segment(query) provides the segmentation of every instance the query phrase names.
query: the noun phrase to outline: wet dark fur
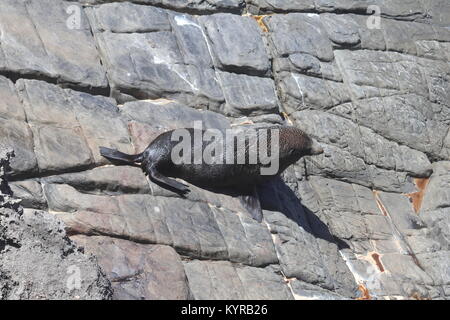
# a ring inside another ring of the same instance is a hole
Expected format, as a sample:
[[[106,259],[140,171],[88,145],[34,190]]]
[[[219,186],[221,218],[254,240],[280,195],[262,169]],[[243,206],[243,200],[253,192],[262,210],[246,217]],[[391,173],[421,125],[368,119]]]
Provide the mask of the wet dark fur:
[[[271,176],[261,175],[260,171],[263,166],[259,160],[256,164],[249,164],[247,160],[249,156],[249,143],[247,139],[244,150],[238,150],[235,142],[235,164],[215,164],[207,164],[203,162],[199,164],[174,164],[171,159],[171,151],[180,141],[171,141],[173,130],[163,133],[150,143],[143,153],[135,155],[128,155],[112,149],[101,147],[100,152],[104,157],[129,163],[140,163],[143,171],[153,180],[163,184],[183,194],[189,191],[188,186],[168,177],[180,178],[199,187],[212,188],[233,188],[247,197],[245,201],[256,220],[260,221],[262,217],[259,206],[259,200],[255,205],[254,192],[255,186],[264,182],[283,172],[287,167],[297,161],[303,156],[318,153],[317,150],[313,150],[313,140],[300,130],[293,127],[271,127],[257,130],[257,134],[260,136],[261,131],[275,128],[279,129],[279,169],[276,174]],[[236,164],[236,158],[240,152],[245,152],[246,158],[246,164]],[[193,147],[194,131],[198,129],[187,128],[192,138],[191,145]],[[271,136],[269,130],[267,146],[271,147],[270,140]],[[212,142],[203,142],[202,150]],[[223,151],[226,151],[226,144]],[[264,141],[257,139],[263,143]]]

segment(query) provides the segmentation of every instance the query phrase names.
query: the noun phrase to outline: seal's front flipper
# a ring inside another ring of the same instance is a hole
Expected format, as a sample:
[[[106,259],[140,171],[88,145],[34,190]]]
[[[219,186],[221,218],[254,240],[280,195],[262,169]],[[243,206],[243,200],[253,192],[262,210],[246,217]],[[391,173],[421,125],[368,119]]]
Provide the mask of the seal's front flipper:
[[[243,206],[249,211],[252,216],[257,222],[261,222],[263,217],[262,210],[259,198],[256,188],[254,188],[252,194],[250,195],[242,195],[238,197],[240,200]]]
[[[153,168],[147,171],[150,177],[156,181],[168,186],[183,194],[187,194],[190,190],[188,186],[173,179],[167,177],[158,172],[156,169]]]

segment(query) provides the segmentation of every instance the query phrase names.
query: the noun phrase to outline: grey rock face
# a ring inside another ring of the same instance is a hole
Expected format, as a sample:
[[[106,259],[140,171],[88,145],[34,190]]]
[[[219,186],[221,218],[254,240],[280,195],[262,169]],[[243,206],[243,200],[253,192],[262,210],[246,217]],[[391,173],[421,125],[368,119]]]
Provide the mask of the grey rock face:
[[[202,17],[200,20],[205,28],[215,53],[217,54],[218,66],[222,69],[232,71],[239,70],[239,73],[251,73],[264,75],[268,72],[270,67],[269,58],[262,40],[262,32],[253,19],[249,17],[242,19],[240,16],[228,14],[217,14],[209,17]],[[236,42],[243,44],[236,47]],[[241,30],[247,30],[243,34]]]
[[[279,299],[287,300],[293,298],[291,293],[286,285],[284,285],[282,277],[270,268],[235,267],[228,262],[213,262],[193,261],[185,264],[185,269],[191,288],[193,297],[200,300],[205,299],[258,299],[262,300]],[[210,277],[204,275],[209,273]]]
[[[71,2],[45,0],[45,1],[9,1],[3,1],[0,16],[0,27],[3,35],[0,53],[0,70],[18,73],[19,77],[23,75],[44,76],[52,79],[75,84],[84,87],[94,87],[105,88],[107,84],[105,71],[101,65],[99,55],[90,32],[90,27],[82,9],[78,10],[79,15],[74,28],[70,29],[71,24],[70,15],[66,13]],[[20,25],[16,21],[21,21]]]
[[[125,240],[115,239],[108,237],[96,237],[74,236],[73,238],[76,242],[84,245],[86,250],[94,254],[98,257],[99,261],[111,282],[115,299],[168,299],[173,300],[189,298],[189,289],[181,260],[173,248],[168,246],[154,245],[144,245]]]
[[[61,221],[47,212],[27,209],[24,211],[19,205],[19,201],[14,199],[9,195],[10,191],[4,178],[5,170],[9,162],[10,153],[1,145],[0,150],[0,267],[0,299],[110,299],[112,291],[109,282],[100,269],[94,256],[87,256],[67,236]]]
[[[108,279],[115,299],[350,299],[446,299],[450,298],[449,252],[450,162],[450,12],[447,0],[303,1],[281,0],[144,0],[122,1],[93,0],[73,1],[8,0],[0,3],[0,142],[14,149],[16,156],[10,160],[9,184],[1,183],[0,244],[1,298],[110,298]],[[286,171],[281,178],[258,188],[264,211],[263,224],[256,223],[235,197],[193,187],[185,199],[148,180],[137,166],[113,166],[97,152],[100,145],[129,153],[142,152],[155,137],[166,130],[193,126],[196,120],[206,128],[226,129],[248,125],[293,124],[315,138],[326,151],[321,155],[302,159]],[[79,264],[83,278],[81,289],[69,292],[62,281],[68,267]],[[31,286],[7,270],[16,269],[32,278],[54,279],[54,287]],[[63,233],[97,257],[98,263],[83,254]],[[22,200],[23,215],[9,193]],[[379,6],[379,17],[368,9],[369,5]],[[42,267],[56,272],[43,276]],[[31,242],[39,243],[37,250],[31,250]]]
[[[199,0],[187,0],[189,1],[181,0],[133,0],[132,3],[148,5],[159,7],[163,7],[177,11],[181,11],[195,14],[196,13],[202,13],[229,12],[238,13],[242,11],[245,3],[243,0],[211,0],[207,1]],[[102,4],[110,2],[129,2],[125,0],[118,0],[114,1],[106,0],[70,0],[87,4]]]

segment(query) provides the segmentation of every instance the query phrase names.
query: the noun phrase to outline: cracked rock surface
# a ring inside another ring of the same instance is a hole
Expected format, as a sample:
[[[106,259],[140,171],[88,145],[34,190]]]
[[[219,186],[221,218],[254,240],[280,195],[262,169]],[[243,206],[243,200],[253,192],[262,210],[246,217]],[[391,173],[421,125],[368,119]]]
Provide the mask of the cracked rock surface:
[[[371,0],[380,9],[379,28],[371,28],[367,1],[291,0],[147,0],[117,1],[3,0],[0,4],[0,143],[14,149],[16,156],[10,160],[9,187],[16,198],[20,198],[23,211],[15,204],[2,209],[2,222],[12,218],[16,222],[0,232],[0,293],[2,298],[76,298],[155,299],[441,299],[450,299],[450,3],[446,0]],[[192,126],[194,121],[202,121],[204,127],[224,129],[251,122],[261,125],[291,123],[317,139],[325,150],[323,155],[305,158],[289,168],[279,180],[258,189],[264,209],[263,223],[256,223],[236,198],[192,187],[186,199],[147,180],[138,167],[112,165],[97,152],[100,145],[131,153],[141,152],[161,131]],[[79,293],[64,291],[60,283],[46,287],[33,281],[43,269],[59,271],[49,276],[61,278],[75,261],[80,261],[85,278]],[[6,272],[22,261],[23,279]],[[94,255],[98,262],[80,252],[71,241],[84,248],[85,253]],[[27,248],[32,241],[40,243],[39,248]]]
[[[80,247],[68,238],[61,221],[48,212],[31,209],[23,209],[20,205],[20,200],[11,197],[11,191],[5,179],[5,172],[8,168],[12,151],[0,145],[0,299],[107,299],[111,298],[112,292],[110,283],[99,267],[96,258],[91,255],[85,255]]]

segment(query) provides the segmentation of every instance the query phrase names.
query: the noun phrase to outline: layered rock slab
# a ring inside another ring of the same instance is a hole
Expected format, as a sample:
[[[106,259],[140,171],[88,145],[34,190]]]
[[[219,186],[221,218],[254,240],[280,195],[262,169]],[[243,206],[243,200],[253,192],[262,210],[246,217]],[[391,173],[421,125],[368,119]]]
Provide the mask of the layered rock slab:
[[[18,200],[12,198],[8,185],[3,179],[11,154],[1,145],[0,150],[0,258],[0,299],[111,299],[112,291],[109,282],[104,275],[93,256],[84,254],[80,247],[76,246],[66,235],[63,224],[57,218],[46,212],[34,210],[23,210]]]
[[[0,70],[24,75],[30,75],[38,77],[42,75],[55,81],[65,82],[82,87],[107,88],[107,82],[104,69],[101,64],[99,55],[84,12],[80,6],[75,6],[75,13],[70,8],[74,3],[62,1],[8,1],[3,1],[0,16],[0,30],[3,36],[0,48]],[[76,24],[71,23],[75,17]],[[16,21],[21,21],[20,25]]]

